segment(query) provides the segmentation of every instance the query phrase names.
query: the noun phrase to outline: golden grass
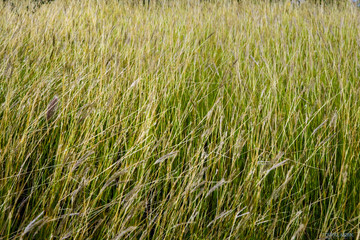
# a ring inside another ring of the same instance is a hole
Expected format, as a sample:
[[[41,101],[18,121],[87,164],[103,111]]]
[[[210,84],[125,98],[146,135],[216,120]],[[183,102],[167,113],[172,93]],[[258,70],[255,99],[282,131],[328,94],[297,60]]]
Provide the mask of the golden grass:
[[[27,9],[25,1],[12,8],[8,2],[0,4],[0,239],[314,239],[323,238],[328,234],[347,233],[360,240],[359,169],[360,136],[359,79],[359,11],[350,4],[316,6],[307,2],[297,7],[283,3],[257,3],[178,1],[147,6],[116,0],[82,1],[58,0],[32,11]]]

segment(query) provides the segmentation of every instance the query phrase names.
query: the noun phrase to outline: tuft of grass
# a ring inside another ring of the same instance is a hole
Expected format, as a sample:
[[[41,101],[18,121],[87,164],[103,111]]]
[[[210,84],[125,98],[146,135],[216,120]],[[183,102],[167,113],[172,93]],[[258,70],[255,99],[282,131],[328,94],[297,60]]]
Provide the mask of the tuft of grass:
[[[16,7],[6,2],[0,3],[0,239],[259,239],[316,239],[345,234],[359,240],[360,119],[359,42],[360,37],[358,9],[348,2],[318,6],[307,2],[300,4],[224,1],[173,1],[140,5],[131,2],[110,0],[88,1],[59,1],[40,6],[36,11],[27,10],[25,3],[17,3]]]

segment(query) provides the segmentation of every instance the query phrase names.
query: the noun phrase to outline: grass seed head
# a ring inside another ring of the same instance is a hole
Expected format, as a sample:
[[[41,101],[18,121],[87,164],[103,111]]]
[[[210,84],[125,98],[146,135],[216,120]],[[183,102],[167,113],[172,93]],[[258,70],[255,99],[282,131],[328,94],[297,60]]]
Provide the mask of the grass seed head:
[[[54,96],[54,97],[50,102],[47,108],[46,117],[48,121],[53,117],[57,109],[58,104],[59,100],[57,96]]]

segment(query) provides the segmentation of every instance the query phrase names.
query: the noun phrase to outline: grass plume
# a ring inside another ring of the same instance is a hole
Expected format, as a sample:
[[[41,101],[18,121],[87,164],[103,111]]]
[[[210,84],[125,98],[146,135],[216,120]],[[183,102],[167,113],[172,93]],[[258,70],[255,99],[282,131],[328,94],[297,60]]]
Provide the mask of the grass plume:
[[[57,96],[54,96],[54,97],[50,102],[47,108],[46,117],[48,121],[53,117],[57,109],[58,103],[59,100]]]

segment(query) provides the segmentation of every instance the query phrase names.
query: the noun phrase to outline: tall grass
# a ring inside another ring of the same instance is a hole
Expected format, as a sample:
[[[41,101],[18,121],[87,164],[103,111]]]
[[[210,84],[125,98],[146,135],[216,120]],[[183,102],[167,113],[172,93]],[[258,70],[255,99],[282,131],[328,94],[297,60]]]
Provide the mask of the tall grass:
[[[0,4],[0,239],[306,239],[326,238],[326,234],[351,233],[354,239],[359,239],[360,209],[360,155],[360,46],[359,11],[349,4],[320,6],[305,3],[298,7],[283,3],[205,2],[182,1],[145,6],[119,1],[59,1],[42,6],[35,12],[27,10],[25,4],[14,7],[7,3]]]

